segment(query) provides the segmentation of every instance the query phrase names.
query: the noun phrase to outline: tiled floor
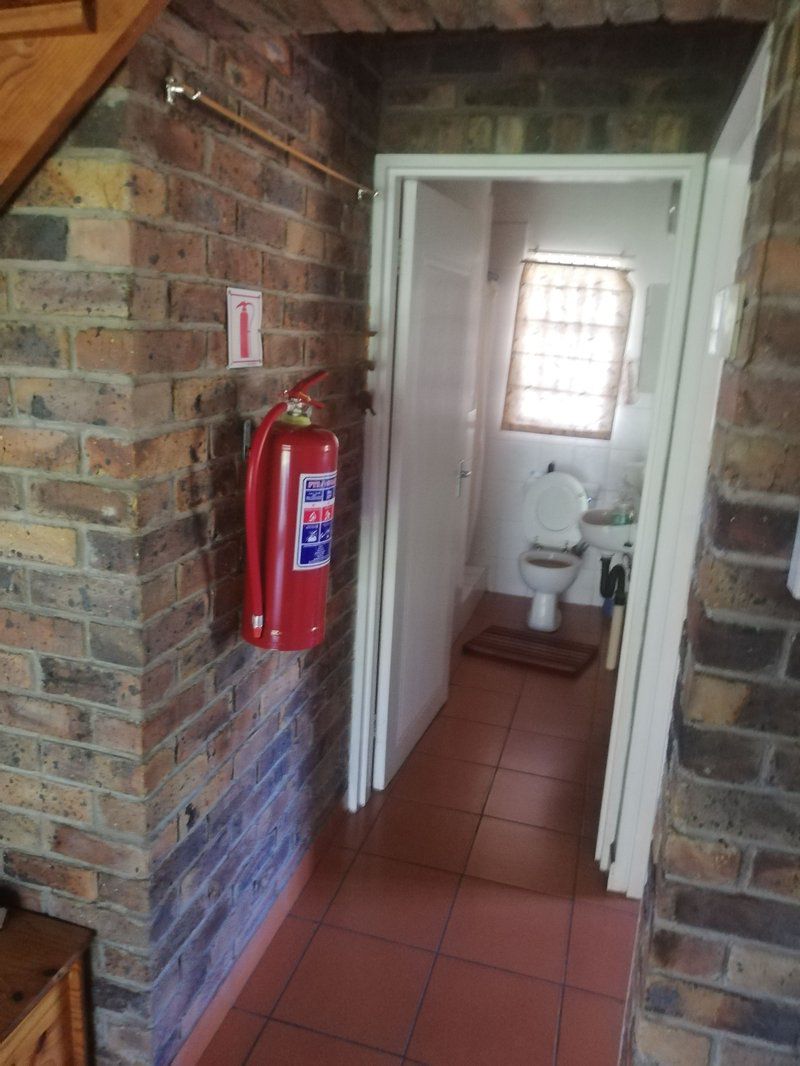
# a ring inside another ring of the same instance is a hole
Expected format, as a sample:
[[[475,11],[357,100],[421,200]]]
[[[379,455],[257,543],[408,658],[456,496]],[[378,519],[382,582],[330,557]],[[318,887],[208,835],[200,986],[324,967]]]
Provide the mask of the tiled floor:
[[[347,820],[202,1059],[201,1066],[367,1066],[409,1063],[455,1066],[615,1066],[638,910],[636,903],[607,894],[593,855],[615,679],[597,661],[576,680],[455,654],[450,698],[386,793],[374,796],[367,808]],[[487,595],[464,633],[495,623],[523,625],[525,601]],[[599,611],[566,607],[562,635],[601,643],[603,634]]]

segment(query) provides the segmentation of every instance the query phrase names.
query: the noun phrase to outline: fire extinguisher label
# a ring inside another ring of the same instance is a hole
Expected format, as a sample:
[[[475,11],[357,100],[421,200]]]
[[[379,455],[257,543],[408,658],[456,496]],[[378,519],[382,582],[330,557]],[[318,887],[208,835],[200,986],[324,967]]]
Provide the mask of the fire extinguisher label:
[[[327,565],[330,560],[336,479],[336,472],[321,474],[301,474],[299,485],[297,530],[294,565],[294,569],[301,570],[317,568]]]

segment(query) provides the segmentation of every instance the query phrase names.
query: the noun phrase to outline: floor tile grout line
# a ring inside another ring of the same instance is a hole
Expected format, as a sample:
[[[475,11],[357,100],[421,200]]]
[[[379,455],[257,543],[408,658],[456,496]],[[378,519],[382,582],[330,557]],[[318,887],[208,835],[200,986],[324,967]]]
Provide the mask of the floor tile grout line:
[[[281,923],[281,928],[288,917],[294,917],[298,920],[311,921],[315,928],[304,948],[291,968],[289,973],[282,985],[280,991],[274,1001],[269,1013],[265,1019],[265,1024],[261,1032],[271,1020],[275,1019],[275,1012],[289,985],[310,948],[323,924],[322,918],[315,920],[300,918],[300,916],[294,915],[290,911],[286,916]],[[363,840],[357,849],[348,849],[354,852],[346,868],[345,872],[333,897],[323,913],[323,918],[329,909],[344,880],[359,854],[363,845]],[[308,884],[326,856],[331,852],[332,848],[338,846],[334,842],[330,842],[319,861],[314,868],[306,884]],[[368,824],[368,832],[380,812],[380,809],[375,816]],[[244,1066],[247,1066],[247,1061],[250,1057],[255,1046],[254,1044],[245,1061]],[[258,1039],[260,1039],[260,1033]]]
[[[270,1020],[275,1020],[311,1032],[323,1032],[310,1027],[274,1018],[274,1013],[295,973],[323,925],[327,928],[337,928],[360,935],[426,952],[432,955],[432,961],[424,987],[420,995],[416,1010],[402,1054],[406,1057],[420,1015],[438,958],[448,958],[474,964],[484,968],[519,977],[543,981],[561,989],[556,1027],[556,1037],[553,1049],[553,1063],[557,1057],[564,998],[568,963],[579,870],[577,862],[571,898],[526,888],[522,889],[531,894],[555,899],[570,900],[570,914],[565,957],[563,980],[558,982],[545,978],[510,970],[477,960],[463,959],[459,956],[444,952],[442,948],[458,897],[468,875],[467,870],[480,828],[486,818],[492,817],[485,812],[501,766],[502,753],[514,728],[513,724],[532,671],[526,670],[518,690],[515,695],[514,710],[507,726],[499,726],[493,722],[486,722],[461,716],[449,716],[440,711],[439,715],[453,720],[470,721],[504,730],[503,747],[496,761],[492,763],[474,763],[470,760],[459,759],[455,760],[446,756],[425,752],[418,753],[432,757],[491,767],[491,778],[479,812],[471,811],[463,812],[476,816],[477,820],[467,851],[467,855],[463,869],[459,871],[449,871],[457,875],[457,880],[435,949],[420,948],[415,945],[407,945],[400,941],[378,936],[328,922],[327,917],[355,863],[361,855],[373,855],[408,865],[437,870],[443,868],[419,863],[409,863],[404,859],[398,859],[393,856],[380,856],[365,850],[366,842],[383,809],[383,803],[368,822],[356,847],[349,850],[353,853],[330,899],[318,919],[311,920],[314,929],[308,942],[293,966],[268,1016],[263,1016],[264,1024],[247,1055],[248,1060]],[[513,819],[499,819],[540,829],[577,840],[579,848],[585,838],[583,833],[590,796],[590,771],[588,766],[582,781],[572,781],[562,778],[552,778],[542,774],[532,774],[527,770],[514,771],[543,779],[575,785],[582,791],[581,816],[581,830],[576,834],[524,822],[517,822]],[[560,737],[556,734],[542,732],[535,730],[518,730],[536,735],[582,743],[588,748],[598,740],[596,726],[598,719],[598,702],[601,675],[597,669],[593,683],[594,705],[591,709],[591,731],[589,739],[581,741],[572,737]],[[372,1049],[374,1045],[365,1044],[332,1034],[323,1034],[341,1042]],[[477,685],[458,686],[476,692],[506,695],[511,694],[484,689]],[[605,906],[602,901],[587,898],[586,902],[597,908]],[[461,808],[428,803],[429,806],[461,811]],[[504,885],[508,883],[484,878],[489,883]],[[332,843],[326,850],[327,855],[336,845]],[[292,915],[300,920],[310,921],[302,916]],[[621,1002],[615,997],[605,997],[615,1002]],[[415,745],[409,757],[418,751]],[[391,790],[391,783],[386,791],[387,797]],[[588,989],[583,989],[589,994],[597,994]],[[423,804],[427,801],[410,800]],[[605,709],[602,717],[608,717]],[[385,1047],[375,1050],[386,1051]],[[338,845],[344,848],[348,845]],[[508,886],[519,888],[523,886]]]
[[[259,1030],[245,1055],[241,1061],[241,1066],[246,1066],[251,1058],[256,1047],[263,1035],[269,1023],[269,1017],[259,1016],[261,1018],[262,1024]]]
[[[341,1036],[322,1029],[288,1020],[270,1016],[266,1021],[286,1026],[300,1031],[307,1032],[322,1036],[342,1044],[354,1046],[367,1050],[395,1057],[402,1061],[404,1053],[389,1050],[385,1047]]]
[[[580,844],[583,837],[579,838],[579,847],[573,884],[573,895],[567,934],[567,948],[564,963],[564,978],[558,1014],[556,1033],[553,1052],[553,1066],[557,1066],[561,1037],[561,1027],[564,1015],[564,1007],[568,985],[567,980],[576,906],[578,894],[578,882],[580,875],[581,849]],[[594,696],[592,711],[592,727],[596,718],[599,681],[599,673],[595,675]],[[584,802],[582,814],[582,828],[585,820],[585,808],[588,801],[588,781],[584,783]],[[587,764],[586,775],[588,779],[589,768]]]
[[[478,818],[466,856],[464,867],[460,874],[437,945],[433,962],[423,989],[419,998],[417,1009],[410,1025],[407,1039],[404,1049],[403,1058],[407,1056],[419,1020],[438,960],[442,955],[441,950],[453,912],[457,900],[466,877],[469,863],[492,788],[496,779],[503,748],[507,742],[511,724],[505,728],[505,735],[503,745],[498,756],[497,762],[494,766],[492,776]],[[518,706],[522,688],[521,686],[514,705],[514,714]]]

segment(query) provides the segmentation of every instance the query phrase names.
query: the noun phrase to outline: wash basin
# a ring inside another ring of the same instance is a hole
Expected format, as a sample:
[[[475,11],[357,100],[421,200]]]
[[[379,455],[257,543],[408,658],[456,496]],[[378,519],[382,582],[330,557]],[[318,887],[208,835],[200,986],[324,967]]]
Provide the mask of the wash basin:
[[[583,539],[591,546],[606,552],[632,552],[636,537],[637,523],[627,514],[617,509],[589,509],[581,516],[580,523]]]

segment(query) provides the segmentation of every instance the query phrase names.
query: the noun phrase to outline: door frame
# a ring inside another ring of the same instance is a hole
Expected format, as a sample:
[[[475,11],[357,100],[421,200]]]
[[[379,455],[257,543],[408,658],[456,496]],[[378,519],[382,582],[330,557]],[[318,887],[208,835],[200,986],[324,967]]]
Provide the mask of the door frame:
[[[660,590],[662,611],[649,623],[642,650],[642,674],[652,678],[652,714],[633,712],[632,722],[626,724],[614,713],[596,855],[602,868],[608,870],[608,889],[641,896],[649,872],[650,848],[666,758],[670,722],[681,660],[680,647],[705,496],[722,367],[722,361],[709,351],[715,296],[720,289],[734,283],[750,189],[750,170],[764,102],[771,53],[772,27],[766,31],[710,156],[699,232],[694,281],[687,317],[685,351],[699,353],[692,373],[681,374],[664,498],[682,511],[675,524],[679,537],[665,543],[653,575],[653,587]]]
[[[683,507],[682,481],[670,451],[673,424],[687,418],[679,404],[696,406],[690,389],[683,380],[679,390],[691,290],[697,257],[707,157],[700,153],[677,155],[426,155],[407,154],[377,155],[374,183],[380,194],[373,204],[370,294],[372,342],[370,384],[377,416],[366,423],[358,577],[351,732],[347,805],[353,811],[365,804],[371,789],[379,652],[384,620],[382,616],[383,553],[387,530],[389,451],[394,370],[397,279],[400,251],[400,212],[403,180],[538,180],[593,183],[614,181],[663,180],[681,183],[680,209],[667,315],[667,329],[658,382],[637,539],[637,556],[646,562],[634,570],[620,660],[614,720],[630,732],[630,719],[646,713],[653,720],[646,748],[667,732],[673,692],[645,702],[641,695],[633,708],[637,687],[642,694],[647,678],[640,676],[641,646],[650,606],[664,590],[651,586],[656,542],[672,543],[697,540],[696,516]],[[683,616],[676,622],[671,616],[669,636],[678,647]],[[687,559],[685,573],[671,575],[673,581],[688,580],[692,558]],[[679,457],[686,475],[690,458],[684,452]],[[628,752],[617,751],[623,768]],[[609,866],[607,846],[603,866]],[[713,239],[706,227],[705,240]]]

